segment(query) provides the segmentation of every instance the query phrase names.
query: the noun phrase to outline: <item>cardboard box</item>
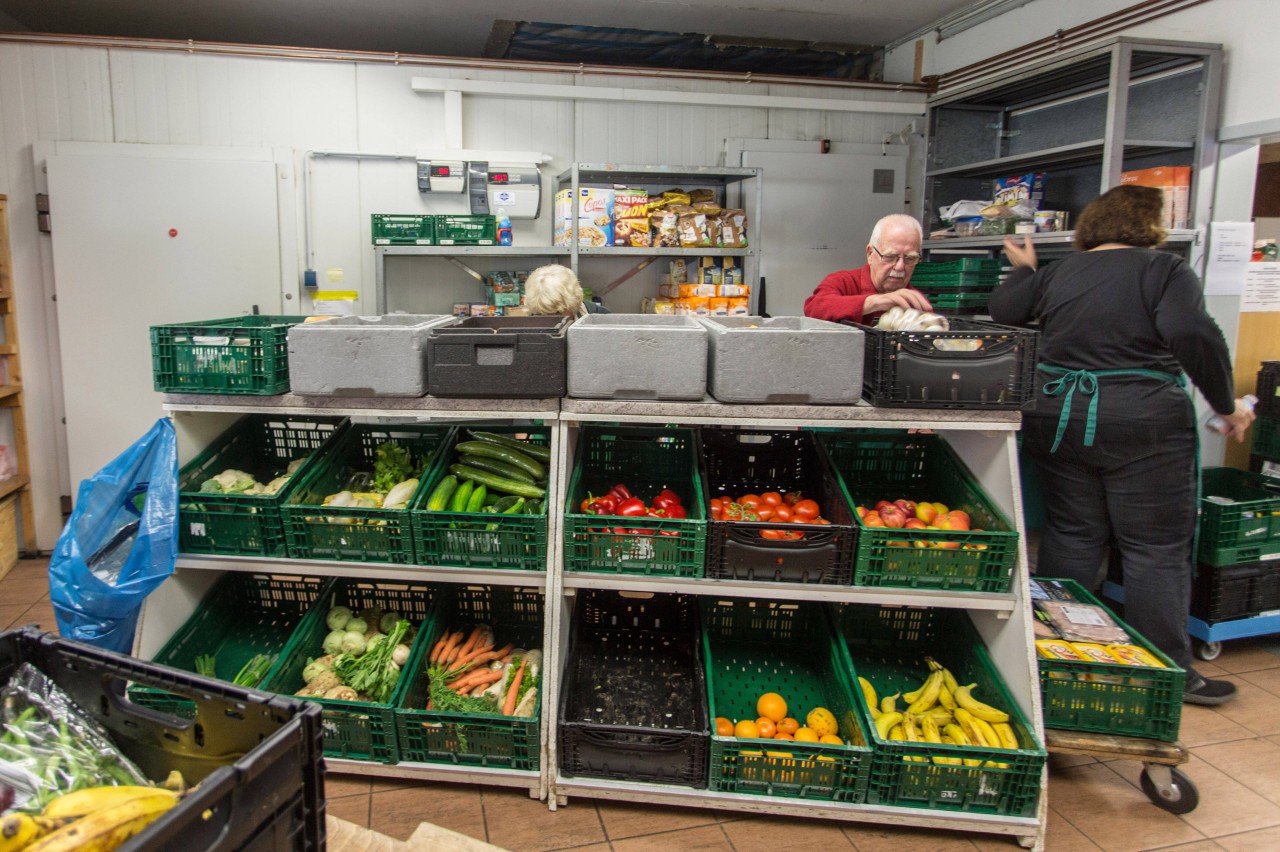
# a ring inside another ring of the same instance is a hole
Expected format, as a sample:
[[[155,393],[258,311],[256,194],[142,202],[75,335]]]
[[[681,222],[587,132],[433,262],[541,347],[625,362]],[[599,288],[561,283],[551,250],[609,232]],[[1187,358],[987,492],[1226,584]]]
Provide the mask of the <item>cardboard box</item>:
[[[601,247],[613,245],[614,210],[614,190],[606,188],[580,187],[578,199],[577,212],[579,234],[578,239],[579,247]],[[553,246],[566,246],[570,245],[573,210],[571,189],[564,189],[556,193],[553,208]]]
[[[615,186],[614,195],[614,223],[613,246],[647,247],[651,246],[650,225],[648,215],[649,195],[648,190]]]
[[[1004,205],[1012,205],[1022,202],[1029,202],[1031,206],[1038,210],[1043,199],[1046,173],[1028,173],[995,179],[993,189],[993,204]]]
[[[1191,171],[1191,166],[1165,166],[1146,169],[1122,172],[1120,183],[1159,188],[1164,192],[1163,224],[1166,229],[1185,229],[1190,227],[1189,195]]]
[[[743,297],[741,298],[728,298],[728,314],[731,316],[746,316],[750,315],[748,298]]]

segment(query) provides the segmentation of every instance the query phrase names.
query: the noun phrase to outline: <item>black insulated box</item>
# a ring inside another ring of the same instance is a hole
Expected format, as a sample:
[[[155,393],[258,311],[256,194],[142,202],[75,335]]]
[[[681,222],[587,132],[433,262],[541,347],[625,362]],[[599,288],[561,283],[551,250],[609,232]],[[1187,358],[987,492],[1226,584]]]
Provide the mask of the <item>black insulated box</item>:
[[[1226,566],[1213,566],[1202,562],[1198,564],[1191,595],[1190,614],[1209,624],[1249,617],[1280,609],[1280,563],[1267,561],[1244,563]]]
[[[671,784],[706,789],[710,740],[708,703],[696,601],[692,595],[592,590],[579,592],[564,675],[559,716],[559,764],[563,775]]]
[[[558,398],[566,394],[566,333],[572,318],[560,316],[533,316],[529,317],[471,317],[433,330],[427,341],[428,392],[431,396],[462,398]]]

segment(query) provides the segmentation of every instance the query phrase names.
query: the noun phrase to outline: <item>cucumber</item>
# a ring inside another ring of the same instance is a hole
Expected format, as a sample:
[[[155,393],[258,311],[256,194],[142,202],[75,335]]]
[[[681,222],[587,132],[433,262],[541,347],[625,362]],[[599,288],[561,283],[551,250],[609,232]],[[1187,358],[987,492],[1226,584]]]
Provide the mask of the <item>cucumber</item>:
[[[483,483],[475,487],[470,497],[464,510],[469,513],[479,512],[483,507],[487,494],[487,488]]]
[[[472,493],[475,487],[475,483],[469,479],[465,479],[455,491],[452,497],[449,508],[449,512],[464,512]]]
[[[449,470],[461,478],[485,485],[489,488],[511,494],[527,497],[542,498],[545,494],[547,489],[516,480],[505,479],[494,474],[461,464],[452,464]]]
[[[549,447],[530,443],[511,438],[507,436],[489,432],[468,430],[469,434],[479,440],[493,443],[515,449],[543,462],[550,462],[551,452]]]
[[[444,511],[449,502],[450,498],[458,486],[458,478],[452,474],[443,478],[429,497],[426,506],[427,511]]]
[[[473,467],[488,471],[508,479],[513,479],[531,484],[537,484],[533,477],[523,469],[499,460],[470,454],[465,454],[457,458],[457,462]]]
[[[537,480],[545,480],[547,473],[546,466],[541,462],[517,450],[485,441],[468,441],[457,444],[455,450],[461,453],[475,455],[496,459],[523,469]]]

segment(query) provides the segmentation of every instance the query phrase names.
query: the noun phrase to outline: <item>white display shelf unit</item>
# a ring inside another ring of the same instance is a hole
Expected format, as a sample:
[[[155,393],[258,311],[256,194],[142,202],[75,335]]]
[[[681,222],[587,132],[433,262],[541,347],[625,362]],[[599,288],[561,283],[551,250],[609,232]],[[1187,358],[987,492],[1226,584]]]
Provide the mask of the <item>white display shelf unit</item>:
[[[545,594],[541,772],[534,772],[422,763],[381,764],[361,761],[325,759],[330,772],[460,783],[494,784],[524,789],[555,809],[583,797],[1007,835],[1028,847],[1043,848],[1047,802],[1042,792],[1036,816],[1012,817],[900,807],[846,804],[706,791],[668,785],[560,776],[556,740],[558,699],[577,590],[608,589],[851,603],[966,609],[990,651],[990,656],[1042,743],[1044,737],[1027,593],[1028,573],[1019,487],[1016,438],[1021,415],[1005,411],[883,409],[861,404],[846,406],[758,406],[594,400],[380,400],[376,402],[315,398],[169,395],[164,400],[178,430],[180,461],[184,463],[244,413],[339,413],[377,422],[453,420],[538,421],[551,426],[553,467],[548,486],[548,555],[546,572],[533,572],[246,557],[179,556],[177,572],[148,599],[140,623],[134,653],[149,659],[185,621],[224,571],[260,571],[293,575],[358,577],[394,581],[458,582],[539,588]],[[657,426],[714,424],[752,428],[848,428],[931,429],[942,433],[1020,533],[1013,587],[1003,594],[666,578],[563,571],[563,504],[581,425],[589,423],[645,423]]]

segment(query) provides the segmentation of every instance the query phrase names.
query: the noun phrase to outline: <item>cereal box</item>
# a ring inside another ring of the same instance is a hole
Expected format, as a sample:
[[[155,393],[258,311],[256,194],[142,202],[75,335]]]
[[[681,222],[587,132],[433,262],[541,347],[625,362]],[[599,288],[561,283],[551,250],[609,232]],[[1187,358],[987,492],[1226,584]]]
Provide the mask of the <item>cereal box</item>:
[[[1029,203],[1032,207],[1038,210],[1043,199],[1046,173],[1029,173],[995,179],[993,189],[993,204],[1010,206],[1023,202]]]
[[[614,207],[614,190],[610,188],[580,187],[578,191],[577,220],[578,226],[578,245],[586,247],[603,247],[613,245]],[[573,219],[572,190],[567,188],[556,193],[553,209],[553,246],[569,246],[571,238]]]
[[[647,190],[623,187],[614,187],[614,219],[613,246],[650,247],[649,195]]]

